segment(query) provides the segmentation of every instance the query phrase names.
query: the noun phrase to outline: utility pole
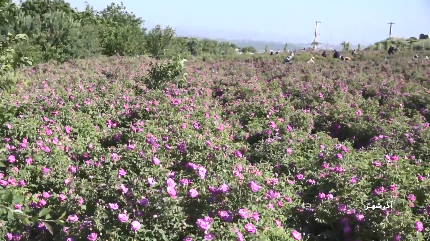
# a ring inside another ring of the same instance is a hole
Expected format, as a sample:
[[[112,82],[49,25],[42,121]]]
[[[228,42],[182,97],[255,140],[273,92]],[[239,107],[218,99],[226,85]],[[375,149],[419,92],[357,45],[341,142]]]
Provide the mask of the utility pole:
[[[391,22],[387,24],[391,25],[390,26],[389,34],[389,38],[391,38],[392,34],[392,25],[396,23]]]
[[[317,43],[317,38],[319,34],[318,33],[318,24],[322,22],[319,21],[314,22],[316,23],[315,30],[315,36],[313,45],[313,49],[316,50],[317,45],[318,41]]]

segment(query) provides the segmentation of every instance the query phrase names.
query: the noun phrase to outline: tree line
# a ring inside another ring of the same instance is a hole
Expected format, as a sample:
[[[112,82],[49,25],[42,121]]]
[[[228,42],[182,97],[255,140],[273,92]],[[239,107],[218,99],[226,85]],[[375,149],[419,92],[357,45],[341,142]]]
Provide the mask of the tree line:
[[[93,7],[87,4],[85,10],[79,11],[64,0],[29,0],[16,4],[9,0],[0,0],[0,42],[4,42],[11,35],[24,34],[28,37],[27,41],[21,41],[10,47],[15,50],[17,57],[24,56],[29,57],[33,63],[46,62],[52,60],[62,62],[74,59],[85,58],[102,55],[106,56],[119,55],[125,56],[148,55],[156,58],[173,56],[179,54],[186,56],[223,55],[236,54],[237,45],[229,42],[219,42],[214,40],[183,37],[177,36],[175,30],[169,26],[162,28],[159,24],[151,29],[145,28],[144,20],[127,11],[125,5],[112,3],[101,11],[95,11]],[[255,52],[254,48],[246,47],[243,52]]]

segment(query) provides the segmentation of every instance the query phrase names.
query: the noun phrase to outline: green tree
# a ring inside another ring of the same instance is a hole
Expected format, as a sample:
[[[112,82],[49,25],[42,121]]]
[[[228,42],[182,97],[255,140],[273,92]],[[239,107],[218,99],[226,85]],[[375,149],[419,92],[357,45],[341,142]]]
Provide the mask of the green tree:
[[[99,24],[101,45],[103,50],[103,54],[110,56],[115,54],[126,55],[142,54],[144,51],[143,43],[145,39],[145,28],[143,28],[144,21],[133,14],[127,12],[125,7],[121,2],[120,6],[113,3],[100,12],[100,26]]]
[[[268,46],[266,44],[265,49],[265,53],[268,53]]]
[[[350,50],[350,44],[348,41],[345,46],[345,50],[348,51]]]
[[[0,37],[0,89],[11,91],[13,91],[14,86],[16,86],[15,69],[23,65],[31,65],[32,61],[21,52],[16,50],[15,48],[28,40],[28,36],[24,34],[14,34],[7,31],[19,21],[18,17],[21,12],[19,7],[10,0],[0,0],[0,27],[2,34]],[[11,106],[4,106],[0,104],[0,123],[4,123],[7,110]]]
[[[313,41],[311,44],[313,46],[315,46],[315,48],[319,45],[321,44],[318,42]]]
[[[285,43],[284,47],[284,51],[285,53],[288,49],[288,43]]]
[[[180,54],[185,56],[190,54],[190,51],[188,51],[187,43],[189,42],[189,38],[185,37],[178,37],[172,39],[171,46],[169,47],[168,56],[169,56],[172,54]]]
[[[31,46],[25,45],[22,50],[32,57],[33,57],[36,62],[46,61],[53,59],[63,62],[76,58],[86,58],[100,53],[100,43],[97,29],[95,26],[91,25],[82,26],[79,20],[75,20],[74,16],[61,11],[60,11],[46,13],[42,16],[43,22],[38,15],[28,16],[24,19],[20,25],[22,32],[30,36],[29,45]]]
[[[186,55],[223,55],[235,53],[236,44],[227,42],[219,42],[214,40],[176,37],[175,32],[170,26],[164,29],[157,25],[149,34],[144,27],[144,21],[133,14],[126,11],[126,7],[122,4],[111,3],[104,10],[97,12],[87,3],[83,12],[71,7],[67,0],[25,0],[19,7],[10,0],[0,0],[2,6],[0,19],[3,19],[0,26],[1,38],[5,39],[8,33],[14,35],[22,33],[28,35],[28,41],[17,43],[11,43],[10,47],[14,49],[17,56],[29,56],[36,62],[42,62],[50,60],[66,61],[75,58],[84,58],[101,54],[110,56],[115,54],[130,55],[149,53],[157,58],[166,53],[166,57],[174,56],[177,52]],[[246,48],[247,52],[256,52],[255,48]]]
[[[245,47],[241,49],[241,52],[244,53],[257,53],[258,51],[252,46],[247,46],[249,47]]]
[[[195,56],[199,55],[199,54],[201,51],[201,47],[198,40],[194,38],[192,39],[190,39],[187,43],[187,47],[190,53]]]
[[[21,3],[21,11],[26,15],[35,16],[39,16],[42,22],[44,21],[44,15],[48,13],[57,12],[63,12],[68,15],[71,16],[75,17],[79,11],[75,8],[71,8],[71,4],[63,0],[28,0]]]
[[[89,25],[93,25],[96,26],[100,24],[101,24],[101,17],[99,17],[97,11],[93,10],[95,9],[87,3],[84,11],[80,12],[79,11],[76,15],[77,20],[79,20],[83,26]]]
[[[22,52],[16,51],[14,47],[19,45],[28,40],[28,36],[25,34],[15,34],[8,32],[0,36],[0,87],[10,86],[6,82],[10,83],[10,81],[13,81],[13,70],[17,68],[22,65],[32,65],[32,60],[24,56]],[[2,30],[9,30],[10,26],[14,26],[19,19],[17,18],[21,12],[19,7],[10,0],[0,0],[0,26]]]
[[[213,54],[211,55],[216,55],[220,54],[220,49],[218,47],[218,43],[217,41],[205,38],[201,41],[202,43],[202,51],[206,53]]]
[[[172,40],[175,36],[175,30],[169,26],[165,27],[167,28],[162,29],[160,25],[156,25],[153,29],[151,29],[146,37],[146,47],[148,52],[154,57],[159,58],[165,49],[171,44]]]
[[[343,50],[346,50],[346,46],[347,44],[344,40],[341,44],[343,48]]]
[[[231,43],[227,42],[222,42],[219,44],[220,50],[222,55],[231,55],[235,53],[236,46],[234,44],[232,45]]]
[[[13,29],[16,24],[16,23],[22,15],[22,13],[19,7],[14,3],[10,0],[0,0],[0,32],[3,37],[5,37],[1,40],[4,40],[9,33],[16,34],[17,34]]]

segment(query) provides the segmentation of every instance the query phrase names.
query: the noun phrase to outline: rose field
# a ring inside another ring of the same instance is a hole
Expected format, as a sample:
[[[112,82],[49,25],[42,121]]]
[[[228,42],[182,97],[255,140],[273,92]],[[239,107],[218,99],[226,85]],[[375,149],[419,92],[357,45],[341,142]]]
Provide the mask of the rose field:
[[[281,240],[340,240],[351,241],[392,240],[430,240],[430,129],[430,60],[411,61],[411,55],[399,53],[387,62],[377,53],[363,52],[350,62],[317,56],[315,65],[306,64],[310,53],[298,53],[292,64],[282,64],[283,55],[179,61],[156,65],[147,57],[103,57],[72,61],[64,64],[46,63],[20,69],[17,86],[10,92],[1,91],[0,136],[0,190],[1,240],[186,240]]]

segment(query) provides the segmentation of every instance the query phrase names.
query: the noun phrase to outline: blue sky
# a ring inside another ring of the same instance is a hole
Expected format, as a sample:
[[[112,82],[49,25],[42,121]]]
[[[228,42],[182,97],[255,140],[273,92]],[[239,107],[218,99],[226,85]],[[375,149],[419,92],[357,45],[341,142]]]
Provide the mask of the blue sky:
[[[389,30],[389,22],[396,22],[393,26],[393,37],[417,37],[421,33],[430,34],[430,0],[371,0],[351,1],[329,0],[325,1],[309,0],[259,0],[219,0],[215,1],[187,0],[124,0],[122,1],[129,11],[145,20],[145,25],[150,28],[158,24],[165,26],[169,25],[177,29],[178,35],[188,35],[213,38],[261,40],[268,41],[277,41],[295,43],[311,43],[314,37],[315,20],[321,21],[319,28],[320,35],[318,41],[322,43],[337,44],[346,41],[355,44],[369,44],[387,38]],[[97,10],[101,10],[110,4],[112,0],[87,0]],[[85,0],[69,0],[72,6],[82,10],[85,6]],[[121,0],[112,2],[121,3]]]

